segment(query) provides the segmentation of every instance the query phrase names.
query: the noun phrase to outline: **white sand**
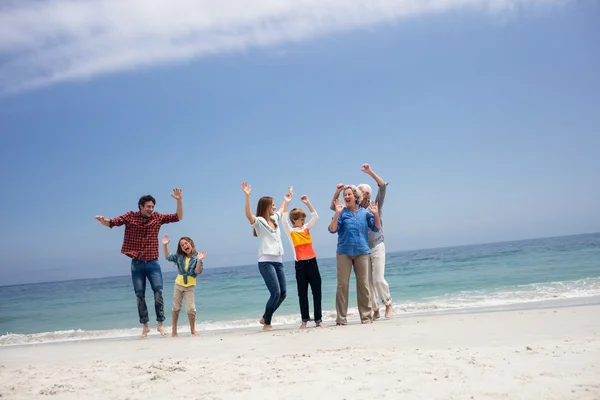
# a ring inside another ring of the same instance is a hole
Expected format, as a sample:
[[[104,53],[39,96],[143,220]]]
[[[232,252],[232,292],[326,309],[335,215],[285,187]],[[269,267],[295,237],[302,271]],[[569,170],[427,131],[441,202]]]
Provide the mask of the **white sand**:
[[[286,328],[271,332],[248,331],[205,335],[199,338],[185,336],[175,339],[152,336],[146,339],[79,342],[0,348],[0,399],[185,399],[476,399],[600,399],[600,305],[591,306],[468,314],[420,316],[379,321],[374,324],[302,330]]]

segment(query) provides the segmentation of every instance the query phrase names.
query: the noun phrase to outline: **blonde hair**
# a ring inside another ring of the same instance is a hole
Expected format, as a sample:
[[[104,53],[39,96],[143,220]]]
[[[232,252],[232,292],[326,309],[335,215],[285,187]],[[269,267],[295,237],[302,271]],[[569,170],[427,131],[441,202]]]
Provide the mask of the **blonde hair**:
[[[346,185],[344,188],[344,193],[347,189],[351,189],[356,199],[356,204],[359,205],[362,201],[362,194],[355,185]]]

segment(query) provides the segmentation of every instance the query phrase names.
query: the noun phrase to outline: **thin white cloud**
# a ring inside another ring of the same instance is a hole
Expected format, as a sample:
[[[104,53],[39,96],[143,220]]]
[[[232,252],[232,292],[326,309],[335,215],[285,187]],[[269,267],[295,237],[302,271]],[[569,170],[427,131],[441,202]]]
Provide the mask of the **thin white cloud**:
[[[402,18],[461,9],[489,12],[502,12],[522,5],[555,4],[565,0],[284,0],[19,0],[0,6],[0,92],[29,90],[62,82],[92,78],[100,75],[173,62],[178,62],[224,52],[238,51],[251,47],[264,47],[313,38],[336,31],[353,29],[397,20]]]

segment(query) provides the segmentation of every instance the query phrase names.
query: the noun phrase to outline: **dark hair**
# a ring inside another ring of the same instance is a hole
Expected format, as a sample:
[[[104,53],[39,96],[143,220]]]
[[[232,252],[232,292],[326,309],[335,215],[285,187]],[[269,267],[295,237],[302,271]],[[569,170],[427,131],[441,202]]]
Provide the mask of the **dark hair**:
[[[156,201],[154,197],[150,195],[145,195],[139,198],[138,205],[139,211],[147,202],[151,201],[154,205],[156,205]]]
[[[181,237],[178,242],[177,251],[177,253],[181,255],[186,256],[186,253],[182,250],[181,245],[181,240],[185,240],[191,244],[192,249],[190,253],[190,255],[197,253],[194,242],[191,238],[187,237]]]
[[[270,217],[269,210],[272,209],[274,198],[267,196],[265,196],[260,198],[257,204],[257,208],[255,216],[258,217],[263,217],[268,222]],[[255,228],[252,235],[257,236]],[[273,221],[273,222],[277,228],[277,223]]]

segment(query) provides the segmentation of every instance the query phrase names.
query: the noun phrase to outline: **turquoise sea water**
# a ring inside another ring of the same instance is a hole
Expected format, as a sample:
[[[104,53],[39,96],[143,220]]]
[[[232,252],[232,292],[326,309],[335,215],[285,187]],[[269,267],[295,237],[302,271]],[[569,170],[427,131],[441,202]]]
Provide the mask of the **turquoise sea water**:
[[[571,236],[404,252],[387,252],[386,277],[391,289],[396,315],[419,312],[475,309],[473,308],[531,304],[540,301],[567,299],[587,299],[600,295],[600,233]],[[136,336],[140,330],[130,276],[0,287],[0,346],[43,342]],[[210,331],[257,326],[269,295],[256,265],[205,269],[201,276],[196,291],[196,303],[200,330]],[[321,258],[319,263],[323,281],[323,305],[325,321],[333,321],[335,317],[336,268],[334,259]],[[285,263],[289,295],[275,315],[274,324],[299,323],[300,317],[293,263]],[[175,274],[169,263],[163,261],[166,323],[169,327]],[[357,319],[355,286],[353,277],[351,285],[349,319]],[[146,296],[152,321],[154,314],[152,293],[148,285]],[[188,330],[184,317],[180,327],[181,332]]]

